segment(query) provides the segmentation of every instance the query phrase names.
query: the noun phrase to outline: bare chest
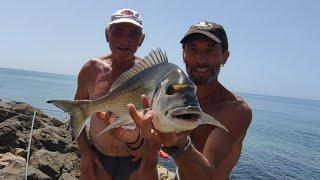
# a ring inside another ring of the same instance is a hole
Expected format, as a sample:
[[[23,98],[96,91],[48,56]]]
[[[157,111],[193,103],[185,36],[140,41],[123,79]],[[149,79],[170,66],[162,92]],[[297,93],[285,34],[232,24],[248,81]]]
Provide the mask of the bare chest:
[[[95,99],[105,95],[108,93],[114,82],[119,76],[122,72],[116,71],[117,70],[112,70],[110,66],[107,65],[109,64],[101,64],[97,70],[96,74],[92,79],[91,81],[92,85],[90,86],[89,91],[90,99]]]
[[[200,125],[200,126],[193,130],[190,135],[192,140],[192,142],[195,147],[198,151],[203,152],[203,149],[205,145],[207,138],[209,135],[216,127],[211,125]]]
[[[215,130],[216,128],[216,126],[204,124],[205,125],[201,125],[195,129],[191,131],[191,137],[193,145],[197,148],[198,151],[203,152],[203,149],[206,143],[207,139],[211,132]],[[225,109],[219,104],[210,104],[212,105],[201,104],[202,111],[210,115],[219,121],[223,124],[225,124],[225,118],[223,109]]]

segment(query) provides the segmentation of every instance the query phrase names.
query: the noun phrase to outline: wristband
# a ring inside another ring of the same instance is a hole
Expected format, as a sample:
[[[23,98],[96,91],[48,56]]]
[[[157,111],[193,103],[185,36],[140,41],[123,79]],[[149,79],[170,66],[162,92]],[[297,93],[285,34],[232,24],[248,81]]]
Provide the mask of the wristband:
[[[191,139],[188,135],[187,137],[187,141],[183,146],[179,147],[174,146],[168,147],[164,147],[163,145],[162,150],[168,154],[173,157],[177,157],[188,150],[192,143],[191,144]]]
[[[135,147],[131,147],[130,144],[126,143],[127,147],[131,150],[135,151],[141,148],[142,144],[143,146],[144,139],[142,138],[140,143],[139,146]]]
[[[137,139],[133,142],[124,142],[128,145],[132,145],[137,143],[140,137],[140,129],[139,132]]]

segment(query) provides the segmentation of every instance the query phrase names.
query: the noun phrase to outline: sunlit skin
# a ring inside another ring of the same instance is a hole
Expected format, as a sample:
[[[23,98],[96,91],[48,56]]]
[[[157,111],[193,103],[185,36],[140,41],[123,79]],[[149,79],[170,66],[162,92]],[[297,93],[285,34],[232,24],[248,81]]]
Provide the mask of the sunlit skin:
[[[221,64],[224,64],[226,60],[224,56],[228,56],[228,53],[223,54],[221,49],[221,45],[207,39],[201,40],[196,40],[189,43],[185,45],[184,56],[184,60],[189,77],[195,82],[195,84],[199,85],[210,82],[216,79],[219,73]]]
[[[113,25],[109,28],[106,29],[106,38],[109,43],[109,47],[112,53],[112,58],[117,60],[116,61],[117,65],[122,66],[127,66],[128,63],[133,62],[132,59],[137,49],[141,44],[143,42],[144,36],[142,32],[141,28],[138,27],[129,23],[121,23],[119,27],[119,24]]]
[[[203,111],[209,114],[225,125],[229,131],[229,133],[219,128],[209,125],[201,125],[190,132],[193,145],[184,153],[174,159],[179,168],[180,179],[229,179],[230,173],[240,157],[243,141],[252,118],[252,113],[251,109],[245,101],[228,90],[219,83],[215,69],[226,63],[230,53],[226,50],[222,50],[221,45],[208,38],[199,37],[184,44],[183,56],[189,75],[196,81],[197,87],[197,95]],[[152,142],[157,142],[166,146],[178,146],[185,145],[187,132],[178,134],[171,133],[169,134],[162,134],[154,130],[151,121],[152,110],[143,116],[138,116],[133,106],[129,104],[129,111],[136,123],[142,130],[146,139]]]
[[[78,87],[75,95],[75,99],[95,99],[107,94],[112,84],[120,74],[130,68],[141,59],[134,55],[144,39],[144,35],[141,28],[129,23],[119,23],[113,25],[105,30],[106,39],[109,43],[109,46],[112,53],[89,61],[83,66],[78,76]],[[132,142],[137,138],[138,132],[136,131],[116,131],[112,133],[106,133],[100,136],[96,135],[110,123],[116,119],[113,114],[100,112],[102,113],[96,113],[91,119],[89,133],[91,143],[101,152],[110,156],[126,156],[138,154],[137,152],[133,152],[128,149],[124,142]],[[103,168],[95,152],[91,149],[90,144],[87,138],[87,132],[83,130],[77,140],[81,156],[80,165],[81,174],[80,179],[112,179]],[[130,175],[129,179],[152,179],[155,173],[155,165],[151,167],[143,163],[140,167]],[[137,157],[141,157],[141,155],[136,155]]]

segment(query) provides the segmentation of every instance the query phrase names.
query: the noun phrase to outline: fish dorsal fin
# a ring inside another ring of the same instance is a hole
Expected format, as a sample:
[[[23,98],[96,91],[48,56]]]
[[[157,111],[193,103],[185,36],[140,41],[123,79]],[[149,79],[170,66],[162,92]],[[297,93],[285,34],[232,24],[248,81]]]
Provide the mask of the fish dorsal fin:
[[[166,54],[162,52],[163,51],[159,48],[155,50],[152,50],[143,60],[136,64],[131,68],[120,75],[117,79],[112,85],[109,92],[111,92],[122,84],[141,72],[149,68],[158,64],[165,63],[169,62],[168,61]]]

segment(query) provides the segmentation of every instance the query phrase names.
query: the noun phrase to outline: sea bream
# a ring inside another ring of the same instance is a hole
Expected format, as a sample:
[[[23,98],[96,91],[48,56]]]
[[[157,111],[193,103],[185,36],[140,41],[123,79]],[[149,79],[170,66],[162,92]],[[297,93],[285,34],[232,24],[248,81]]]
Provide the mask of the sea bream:
[[[151,101],[151,105],[152,109],[155,113],[155,117],[152,121],[154,126],[158,131],[166,133],[171,132],[180,132],[193,129],[202,124],[211,124],[227,130],[222,124],[211,116],[203,112],[200,107],[199,102],[196,96],[196,86],[181,69],[176,65],[168,62],[167,57],[160,49],[151,51],[148,56],[128,70],[121,74],[117,80],[113,84],[108,94],[97,99],[93,100],[53,100],[47,101],[69,113],[70,117],[72,132],[72,139],[75,140],[83,129],[88,118],[97,112],[105,112],[110,111],[119,117],[119,118],[104,129],[100,134],[117,127],[121,127],[134,129],[135,125],[127,109],[127,104],[133,103],[140,114],[144,111],[144,107],[140,99],[141,94],[145,94]]]

